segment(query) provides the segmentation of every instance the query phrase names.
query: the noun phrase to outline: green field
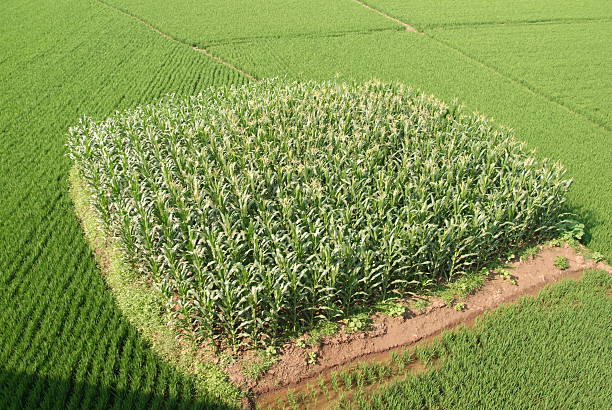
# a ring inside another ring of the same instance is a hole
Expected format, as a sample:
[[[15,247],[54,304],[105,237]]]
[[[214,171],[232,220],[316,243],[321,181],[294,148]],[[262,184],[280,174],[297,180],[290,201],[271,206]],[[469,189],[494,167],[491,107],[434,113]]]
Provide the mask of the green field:
[[[180,374],[156,357],[118,308],[98,270],[83,236],[68,195],[68,171],[71,163],[65,155],[66,129],[75,124],[82,112],[102,118],[117,109],[157,99],[167,92],[191,94],[213,83],[234,83],[244,81],[241,76],[182,45],[169,41],[132,20],[118,17],[117,13],[95,2],[68,1],[40,2],[3,2],[0,9],[4,22],[1,29],[0,83],[2,87],[0,118],[0,282],[3,291],[0,296],[0,407],[66,406],[71,408],[108,407],[129,408],[174,407],[192,402],[195,392],[193,380]]]
[[[612,305],[610,294],[612,287],[611,276],[606,272],[589,271],[579,282],[567,281],[552,285],[535,298],[524,298],[514,306],[501,308],[489,314],[473,329],[447,333],[442,338],[442,362],[439,368],[418,377],[410,376],[404,381],[388,386],[372,395],[370,402],[360,408],[390,409],[451,408],[455,409],[484,408],[578,408],[607,409],[612,391],[609,381],[612,375],[609,363],[609,336],[612,331],[609,315]]]
[[[198,44],[260,78],[279,75],[303,79],[398,80],[448,101],[457,98],[468,107],[515,129],[518,136],[541,155],[561,161],[574,181],[569,202],[588,227],[587,245],[612,260],[612,165],[610,121],[610,50],[606,42],[612,32],[610,1],[539,1],[537,7],[528,2],[450,1],[433,3],[423,0],[375,0],[369,4],[421,29],[426,35],[402,32],[400,26],[348,0],[305,2],[259,2],[218,1],[173,3],[112,0],[112,4],[186,43],[166,38],[123,13],[95,0],[22,1],[6,0],[0,6],[0,252],[0,401],[6,407],[138,408],[187,407],[217,400],[196,395],[196,382],[159,359],[118,308],[85,241],[68,194],[68,173],[71,165],[65,147],[67,130],[84,114],[101,120],[119,110],[159,100],[166,92],[189,96],[213,84],[241,84],[249,79],[185,45]],[[605,340],[585,350],[581,368],[596,366],[608,347]],[[575,386],[559,384],[542,403],[556,402],[563,394],[572,396],[564,404],[579,403]],[[525,403],[529,386],[513,379],[515,389],[495,390],[499,396]],[[575,333],[574,321],[561,314],[554,319],[558,335],[569,337]],[[590,329],[609,335],[609,326],[597,327],[598,309],[585,308],[581,317],[594,319]],[[534,355],[506,358],[519,375]],[[524,328],[519,313],[503,318],[503,326]],[[544,341],[549,328],[534,325],[527,330]],[[472,364],[484,356],[467,351],[463,360]],[[448,376],[446,389],[465,384],[463,380]],[[584,386],[599,375],[589,369]],[[560,364],[552,357],[543,356],[551,368]],[[598,391],[593,401],[606,397],[606,391]],[[391,396],[405,400],[397,388]],[[580,292],[596,292],[586,285]],[[522,24],[526,22],[551,22],[547,24]]]
[[[521,25],[505,25],[439,28],[431,31],[432,36],[456,47],[478,60],[491,66],[540,95],[566,107],[581,117],[586,117],[609,131],[612,129],[612,100],[608,98],[612,83],[610,72],[609,42],[611,22],[587,21],[573,24],[554,23],[535,25],[527,30]],[[585,37],[585,31],[590,34]]]
[[[434,3],[426,0],[366,0],[368,4],[391,15],[426,31],[431,28],[445,26],[466,25],[501,24],[561,22],[570,22],[589,20],[608,19],[612,18],[612,6],[608,0],[587,0],[579,2],[568,0],[551,1],[547,0],[515,0],[511,4],[504,0],[439,0]]]
[[[390,30],[398,30],[402,27],[379,15],[368,10],[351,0],[312,0],[308,1],[294,0],[251,0],[247,3],[243,1],[197,0],[178,0],[173,2],[171,7],[163,1],[125,0],[105,0],[110,4],[130,14],[143,19],[157,28],[183,41],[202,46],[208,46],[214,44],[243,42],[261,38],[288,37],[306,37],[316,35],[330,36],[350,32]]]

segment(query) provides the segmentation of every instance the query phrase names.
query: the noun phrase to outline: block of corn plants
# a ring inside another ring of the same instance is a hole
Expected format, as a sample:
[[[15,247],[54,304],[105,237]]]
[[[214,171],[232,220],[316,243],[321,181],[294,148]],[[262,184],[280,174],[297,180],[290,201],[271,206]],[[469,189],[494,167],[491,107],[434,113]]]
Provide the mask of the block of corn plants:
[[[401,295],[437,280],[451,280],[464,273],[482,268],[526,243],[552,235],[561,219],[569,183],[560,164],[537,158],[515,139],[512,132],[454,104],[448,105],[401,84],[377,83],[295,82],[273,79],[241,86],[212,88],[194,97],[166,96],[161,102],[129,110],[102,121],[85,118],[69,132],[68,152],[91,196],[91,202],[107,235],[116,239],[130,268],[153,282],[179,326],[198,339],[237,346],[259,344],[313,327],[321,319],[338,319],[391,296]]]

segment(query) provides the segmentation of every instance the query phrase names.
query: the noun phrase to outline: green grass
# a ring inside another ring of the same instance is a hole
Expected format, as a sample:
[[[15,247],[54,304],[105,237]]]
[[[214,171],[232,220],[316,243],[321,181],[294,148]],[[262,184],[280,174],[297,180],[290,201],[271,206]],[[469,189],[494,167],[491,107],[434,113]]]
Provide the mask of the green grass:
[[[409,376],[406,380],[384,388],[372,395],[368,403],[364,399],[361,408],[391,409],[429,408],[607,408],[612,391],[609,381],[612,376],[612,371],[609,365],[609,336],[612,330],[609,314],[612,308],[612,276],[602,271],[587,271],[580,281],[564,281],[546,288],[536,297],[523,298],[517,304],[501,308],[486,315],[474,328],[450,332],[443,335],[441,345],[442,359],[438,368],[419,376]]]
[[[176,0],[171,3],[163,0],[103,0],[110,4],[145,20],[157,28],[191,44],[202,46],[223,43],[233,43],[265,37],[286,37],[322,35],[326,36],[355,31],[386,30],[400,30],[401,26],[365,8],[351,0],[248,0]]]
[[[196,380],[181,373],[161,360],[122,313],[97,268],[76,217],[68,192],[69,159],[65,155],[66,131],[84,113],[97,117],[109,116],[115,110],[158,98],[166,92],[191,94],[213,83],[243,82],[240,76],[187,47],[167,40],[96,2],[61,0],[47,3],[7,1],[0,4],[2,19],[0,65],[0,192],[0,327],[0,403],[4,406],[22,408],[42,404],[51,407],[84,408],[92,407],[141,408],[168,408],[219,405],[218,399],[196,394]]]
[[[612,18],[612,4],[606,0],[586,0],[578,2],[573,0],[516,0],[512,1],[502,0],[437,0],[433,2],[429,0],[364,0],[368,4],[418,28],[426,31],[432,27],[461,25],[535,23],[553,21],[567,21]]]
[[[612,178],[612,152],[609,148],[610,132],[589,119],[553,102],[552,98],[534,92],[520,83],[512,80],[495,68],[486,66],[462,52],[429,37],[409,33],[383,32],[364,34],[353,34],[330,38],[308,39],[302,38],[261,40],[237,45],[212,47],[212,50],[260,77],[282,75],[302,79],[322,79],[335,78],[364,81],[374,77],[386,81],[401,81],[447,101],[458,98],[471,110],[477,111],[515,129],[519,139],[526,141],[529,147],[537,150],[538,156],[559,159],[568,170],[568,176],[574,180],[569,198],[572,209],[587,226],[588,235],[584,238],[590,247],[612,260],[612,222],[609,205],[612,201],[612,191],[604,189]]]

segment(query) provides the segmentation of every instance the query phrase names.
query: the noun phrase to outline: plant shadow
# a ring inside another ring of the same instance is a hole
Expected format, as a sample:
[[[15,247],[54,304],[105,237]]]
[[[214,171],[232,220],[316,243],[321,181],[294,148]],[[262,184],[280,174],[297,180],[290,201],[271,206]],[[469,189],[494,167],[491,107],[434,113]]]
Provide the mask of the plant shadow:
[[[65,379],[26,373],[0,367],[0,409],[23,409],[36,408],[59,409],[72,408],[76,409],[87,408],[112,409],[218,409],[222,410],[231,408],[210,399],[201,399],[191,400],[190,398],[176,397],[166,389],[163,393],[137,391],[118,388],[113,382],[102,384],[94,384],[76,381],[71,378]],[[157,390],[157,386],[153,386],[151,390]]]

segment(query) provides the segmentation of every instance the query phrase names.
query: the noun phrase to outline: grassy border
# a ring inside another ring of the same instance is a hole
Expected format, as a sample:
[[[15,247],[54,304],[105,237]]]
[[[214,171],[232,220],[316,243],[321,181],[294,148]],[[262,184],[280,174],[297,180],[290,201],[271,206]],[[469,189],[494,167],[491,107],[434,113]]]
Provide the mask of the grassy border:
[[[90,247],[104,279],[113,295],[118,306],[130,323],[136,327],[142,335],[150,344],[153,351],[171,366],[180,372],[193,376],[195,383],[197,397],[217,400],[222,404],[233,407],[238,407],[245,394],[229,381],[228,375],[221,367],[203,358],[198,352],[198,346],[192,341],[177,339],[176,333],[164,322],[167,318],[160,311],[159,296],[144,279],[132,273],[122,259],[117,241],[105,236],[94,210],[90,205],[91,197],[86,188],[86,183],[80,178],[78,168],[74,165],[69,172],[69,195],[74,204],[76,214],[82,226],[85,238]]]

